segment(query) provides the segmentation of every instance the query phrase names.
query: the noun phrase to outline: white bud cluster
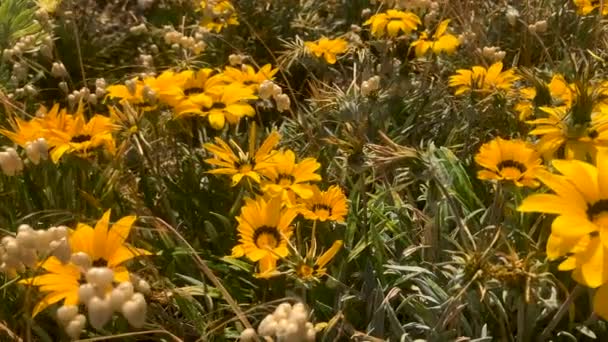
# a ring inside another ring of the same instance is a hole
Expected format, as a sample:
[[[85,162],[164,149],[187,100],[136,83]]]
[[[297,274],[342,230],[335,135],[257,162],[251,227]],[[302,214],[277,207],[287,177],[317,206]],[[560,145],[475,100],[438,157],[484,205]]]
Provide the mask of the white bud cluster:
[[[40,160],[48,160],[48,154],[49,146],[44,138],[38,138],[38,139],[26,143],[25,146],[26,154],[29,160],[36,165],[40,164]]]
[[[279,112],[283,112],[289,109],[291,104],[289,96],[282,93],[282,88],[273,82],[269,80],[264,80],[260,85],[258,91],[258,95],[263,101],[268,101],[272,98],[276,104],[276,107]]]
[[[17,153],[15,149],[10,147],[6,148],[4,152],[0,152],[0,168],[5,175],[9,176],[13,176],[22,171],[23,169],[23,162],[20,157]]]
[[[65,78],[69,75],[65,67],[62,62],[55,62],[52,64],[51,71],[51,75],[56,78]]]
[[[505,13],[505,18],[506,16],[507,21],[511,26],[515,26],[517,22],[517,20],[520,16],[520,15],[519,11],[515,8],[511,6],[508,6]]]
[[[286,303],[282,303],[275,309],[274,313],[270,314],[264,318],[258,327],[258,335],[266,337],[271,337],[276,336],[277,342],[302,342],[315,341],[316,332],[312,323],[308,321],[308,313],[303,303],[297,303],[293,305]]]
[[[149,54],[140,54],[138,58],[143,67],[148,68],[153,68],[154,64],[153,56]]]
[[[501,48],[498,47],[493,46],[489,47],[484,47],[481,51],[482,56],[488,60],[494,62],[503,60],[506,54],[506,52],[499,49]]]
[[[69,337],[73,339],[78,339],[84,328],[86,323],[86,318],[84,314],[79,314],[78,307],[74,305],[65,305],[58,308],[56,314],[57,319],[64,329]]]
[[[361,95],[366,97],[376,92],[380,89],[380,77],[376,75],[372,77],[367,80],[362,82],[360,90],[361,91]]]
[[[177,49],[181,48],[189,50],[198,55],[206,49],[207,45],[203,40],[204,36],[202,32],[197,32],[192,36],[187,36],[169,26],[170,27],[165,27],[166,32],[164,36],[164,39],[166,43],[172,46],[172,48]]]
[[[87,87],[83,87],[79,90],[75,90],[67,96],[67,100],[70,107],[74,107],[78,103],[81,101],[89,103],[93,105],[97,104],[98,97],[95,93],[91,93],[90,89]]]
[[[427,10],[433,7],[437,7],[438,3],[430,0],[384,0],[380,2],[382,2],[390,7],[393,7],[397,9],[408,10]]]
[[[105,95],[106,91],[107,84],[104,78],[97,78],[95,82],[95,96],[96,94],[97,98],[101,98]]]
[[[17,42],[11,48],[3,49],[2,54],[4,60],[9,61],[13,60],[14,58],[18,58],[22,57],[26,53],[37,54],[38,51],[42,52],[42,54],[48,57],[49,51],[52,56],[52,48],[53,44],[51,36],[45,36],[40,40],[40,36],[34,35],[26,35],[17,40]]]
[[[53,227],[43,230],[35,230],[29,225],[24,224],[18,227],[18,231],[16,237],[7,236],[3,238],[0,247],[0,272],[6,272],[23,271],[25,267],[35,268],[41,255],[52,255],[56,257],[63,263],[68,263],[71,253],[68,241],[68,230],[66,226]]]
[[[114,287],[114,272],[110,269],[106,267],[92,267],[92,262],[90,257],[86,253],[80,252],[71,255],[71,262],[80,268],[84,274],[86,282],[79,287],[78,296],[80,303],[84,304],[87,310],[88,319],[92,327],[99,330],[111,319],[114,313],[121,313],[133,327],[139,328],[144,326],[147,308],[148,307],[143,294],[150,292],[150,286],[146,281],[132,274],[130,281],[122,282]]]
[[[541,20],[529,25],[528,24],[528,28],[531,32],[536,33],[544,33],[547,31],[548,25],[546,20]]]
[[[228,56],[229,64],[232,66],[237,66],[242,65],[247,57],[247,56],[240,54],[232,54]]]

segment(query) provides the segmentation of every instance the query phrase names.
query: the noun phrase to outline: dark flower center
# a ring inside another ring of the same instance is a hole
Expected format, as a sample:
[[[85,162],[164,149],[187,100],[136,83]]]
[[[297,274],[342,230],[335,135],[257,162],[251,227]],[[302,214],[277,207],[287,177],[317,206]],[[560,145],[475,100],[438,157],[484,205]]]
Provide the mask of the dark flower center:
[[[527,169],[525,165],[519,162],[511,160],[505,160],[501,162],[497,165],[497,169],[501,170],[509,167],[518,169],[521,173],[525,173]]]
[[[279,174],[277,181],[277,184],[291,185],[295,181],[295,177],[293,175],[285,174]]]
[[[325,204],[314,204],[312,208],[312,211],[315,212],[319,210],[326,210],[331,217],[332,212],[332,208],[329,206]]]
[[[184,94],[187,95],[195,94],[199,94],[204,92],[204,89],[197,87],[191,87],[193,88],[186,89],[184,90]]]
[[[226,104],[225,104],[221,102],[216,102],[212,105],[211,109],[222,109],[226,108]]]
[[[82,134],[84,135],[77,135],[71,138],[70,142],[77,143],[81,143],[92,140],[91,139],[91,136],[87,134]]]
[[[594,139],[598,137],[599,135],[599,133],[595,130],[593,129],[588,131],[588,137],[592,139]]]
[[[93,261],[92,266],[95,267],[107,267],[108,263],[106,262],[108,261],[102,258],[96,259],[98,260]]]
[[[592,221],[596,218],[601,214],[605,212],[608,213],[608,199],[601,199],[588,207],[586,212],[589,220]]]
[[[276,248],[281,240],[281,235],[276,227],[262,226],[255,230],[253,236],[253,240],[256,246],[261,249],[270,248]]]

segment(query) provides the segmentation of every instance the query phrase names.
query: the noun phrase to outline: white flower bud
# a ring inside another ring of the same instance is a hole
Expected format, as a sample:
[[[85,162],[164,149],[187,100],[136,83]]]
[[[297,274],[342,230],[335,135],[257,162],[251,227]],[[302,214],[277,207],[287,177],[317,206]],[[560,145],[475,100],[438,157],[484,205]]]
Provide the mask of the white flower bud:
[[[87,100],[90,104],[94,105],[97,104],[97,100],[98,96],[95,94],[89,94]]]
[[[274,88],[275,84],[271,81],[270,80],[266,80],[261,83],[259,87],[258,94],[261,99],[266,100],[270,99],[274,94]]]
[[[131,298],[128,294],[128,293],[118,288],[114,288],[111,292],[109,296],[111,306],[113,311],[120,311],[124,303]]]
[[[65,326],[69,324],[76,316],[78,313],[78,307],[74,305],[64,305],[60,307],[59,307],[56,312],[57,318],[61,324]]]
[[[145,295],[150,293],[151,289],[151,288],[148,282],[142,279],[141,279],[137,282],[136,287],[137,291]]]
[[[519,17],[519,11],[513,7],[509,6],[506,11],[505,15],[508,22],[511,26],[515,26]]]
[[[21,262],[28,267],[32,268],[35,267],[38,261],[38,256],[35,249],[31,248],[20,248],[20,253],[21,251],[20,258]]]
[[[135,293],[131,300],[126,301],[123,305],[121,311],[123,315],[127,320],[129,324],[136,328],[142,327],[145,323],[147,306],[145,299],[141,293]]]
[[[20,250],[19,245],[15,239],[11,238],[11,239],[5,246],[8,256],[16,257],[20,254]]]
[[[87,270],[92,266],[92,262],[89,255],[83,252],[78,252],[71,255],[71,262],[83,270]]]
[[[310,329],[308,329],[306,333],[306,341],[309,342],[314,342],[316,339],[316,332],[314,328]]]
[[[96,329],[100,330],[109,321],[113,313],[110,303],[110,301],[106,298],[103,299],[95,296],[90,299],[87,305],[88,311],[88,315],[90,324]]]
[[[136,91],[136,81],[134,80],[128,80],[124,82],[127,89],[131,95],[135,95]]]
[[[48,152],[49,146],[44,138],[39,138],[34,141],[27,143],[25,147],[28,158],[35,164],[39,164],[40,160],[48,160]]]
[[[62,225],[62,226],[55,227],[56,229],[53,234],[54,234],[54,239],[68,238],[68,227]]]
[[[235,66],[240,65],[243,63],[243,56],[239,54],[232,54],[228,56],[229,62],[229,63],[231,66]]]
[[[83,314],[78,314],[73,320],[68,323],[65,329],[67,335],[71,337],[73,339],[78,339],[86,323],[86,318]]]
[[[85,284],[80,285],[78,293],[79,301],[81,303],[87,304],[96,294],[95,286],[92,284],[87,283]]]
[[[276,320],[275,321],[272,315],[268,315],[260,324],[258,327],[258,333],[262,336],[272,336],[276,334],[276,332],[278,324]]]
[[[289,109],[290,107],[290,101],[289,97],[285,94],[280,94],[274,97],[277,105],[277,111],[282,112]]]
[[[5,152],[0,152],[0,167],[5,175],[10,176],[14,176],[19,172],[23,170],[23,163],[21,159],[14,148],[7,148]]]
[[[248,342],[256,340],[255,339],[256,334],[255,330],[251,328],[247,328],[241,332],[240,339],[240,341],[244,342]]]
[[[113,281],[114,275],[113,271],[106,267],[91,267],[86,273],[85,277],[88,283],[95,285],[101,289],[105,289],[111,285]]]
[[[132,283],[127,281],[123,282],[122,282],[115,288],[118,289],[124,293],[125,293],[126,298],[129,299],[134,295],[134,287]]]
[[[54,240],[53,239],[52,233],[50,233],[46,230],[36,230],[32,233],[35,237],[35,248],[39,251],[45,252],[48,251],[50,243]]]
[[[58,87],[65,93],[67,93],[69,92],[69,88],[68,87],[67,82],[63,81],[58,83]]]
[[[28,225],[21,225],[18,229],[18,234],[17,232],[16,240],[20,247],[29,248],[35,248],[37,240],[37,235],[35,231]]]
[[[52,64],[51,73],[52,75],[57,78],[64,78],[68,76],[67,69],[66,71],[65,67],[62,62],[55,62]]]
[[[52,251],[52,255],[54,256],[64,264],[68,263],[71,258],[71,249],[69,244],[66,238],[62,238],[59,240],[55,240],[50,243],[50,247]]]

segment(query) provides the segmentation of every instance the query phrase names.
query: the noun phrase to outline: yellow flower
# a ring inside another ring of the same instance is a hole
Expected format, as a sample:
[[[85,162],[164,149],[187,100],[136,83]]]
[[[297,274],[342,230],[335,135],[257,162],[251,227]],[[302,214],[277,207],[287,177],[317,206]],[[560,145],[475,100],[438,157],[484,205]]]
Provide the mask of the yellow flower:
[[[244,64],[240,68],[226,67],[223,73],[225,80],[229,83],[237,82],[256,91],[258,90],[260,84],[267,80],[272,80],[278,71],[278,68],[273,69],[271,64],[267,64],[262,67],[256,72],[252,66]]]
[[[96,114],[87,122],[84,117],[82,103],[75,114],[71,115],[64,112],[59,113],[59,122],[64,120],[68,123],[62,128],[54,128],[49,130],[48,142],[51,147],[50,156],[54,163],[57,163],[62,156],[66,153],[73,153],[79,156],[87,157],[92,150],[99,147],[102,147],[113,155],[115,151],[115,142],[112,136],[112,132],[117,128],[109,117]]]
[[[300,263],[296,267],[296,275],[304,280],[309,280],[316,279],[320,278],[325,275],[327,271],[326,266],[335,256],[339,251],[343,244],[343,240],[336,240],[332,245],[326,252],[319,256],[316,260],[312,265],[306,260]]]
[[[562,75],[557,74],[552,77],[551,81],[547,84],[542,83],[537,85],[538,89],[534,87],[527,87],[519,90],[520,101],[515,105],[515,109],[519,114],[519,120],[525,120],[533,116],[535,108],[541,106],[555,107],[566,112],[571,108],[575,97],[575,90],[573,85],[568,84]]]
[[[207,117],[212,128],[217,129],[221,129],[225,126],[226,121],[231,124],[236,124],[242,117],[255,115],[255,109],[245,101],[257,99],[253,90],[239,83],[233,83],[224,87],[215,89],[218,91],[207,92],[203,94],[211,99],[211,104],[199,109],[193,108],[187,111],[182,111],[179,115],[198,115]]]
[[[8,138],[18,145],[25,148],[28,142],[36,141],[39,138],[43,138],[48,141],[51,129],[61,130],[66,129],[71,121],[71,118],[65,115],[66,109],[60,109],[59,104],[55,104],[49,111],[44,106],[40,106],[38,113],[39,116],[34,118],[29,121],[26,121],[16,117],[9,121],[10,125],[12,126],[12,130],[1,129],[0,133]]]
[[[80,268],[71,263],[63,264],[55,257],[53,256],[48,258],[40,264],[40,268],[47,273],[26,279],[21,280],[20,283],[32,286],[36,286],[40,292],[45,294],[45,297],[40,300],[34,308],[31,316],[35,316],[49,306],[63,300],[63,305],[79,305],[79,300],[78,293],[82,274]]]
[[[439,24],[431,40],[426,32],[421,32],[419,39],[411,43],[411,47],[415,47],[415,52],[417,57],[423,56],[430,50],[437,55],[443,52],[449,55],[454,53],[460,44],[459,38],[446,32],[450,19],[446,19]]]
[[[551,228],[551,234],[547,246],[547,255],[550,260],[566,257],[559,266],[559,270],[567,271],[572,270],[572,276],[579,283],[595,288],[608,282],[608,263],[604,262],[608,256],[608,151],[602,150],[598,155],[596,166],[577,160],[553,160],[552,165],[563,175],[556,175],[546,172],[538,173],[538,179],[555,193],[553,194],[535,194],[527,197],[517,210],[525,212],[538,212],[558,215],[553,221]]]
[[[509,69],[502,72],[503,66],[502,62],[497,62],[487,69],[481,66],[473,66],[471,70],[465,69],[460,69],[455,72],[458,73],[449,77],[449,86],[456,88],[455,95],[460,95],[470,91],[487,95],[491,93],[510,90],[514,82],[520,78],[515,73],[514,69]]]
[[[184,96],[175,103],[173,103],[175,116],[180,116],[186,114],[198,113],[202,114],[201,108],[205,107],[209,107],[213,104],[213,100],[210,94],[221,94],[226,83],[222,75],[212,75],[216,72],[209,68],[204,68],[197,71],[187,70],[178,74],[185,79],[182,85],[182,89]]]
[[[577,12],[581,15],[586,15],[592,12],[596,9],[600,9],[601,5],[601,15],[608,15],[608,4],[604,1],[602,6],[602,0],[573,0],[575,5],[577,8]]]
[[[608,320],[608,284],[604,284],[598,288],[594,296],[593,301],[593,306],[594,310],[599,316],[605,320]]]
[[[259,262],[259,268],[260,274],[267,274],[276,269],[276,261],[289,255],[288,242],[293,232],[292,221],[297,216],[297,212],[293,209],[284,207],[280,198],[274,198],[267,200],[261,197],[254,200],[249,198],[245,200],[245,204],[241,209],[241,214],[236,219],[238,223],[238,231],[240,244],[234,247],[232,255],[235,257],[245,256],[253,262]]]
[[[500,138],[496,138],[482,146],[475,158],[476,163],[486,169],[478,171],[478,179],[485,180],[512,181],[515,185],[520,186],[537,187],[538,183],[535,179],[539,171],[543,169],[542,161],[538,153],[524,141],[520,140],[504,140]]]
[[[386,35],[392,38],[396,37],[401,32],[408,34],[415,30],[421,23],[420,18],[415,14],[411,12],[407,12],[391,9],[390,9],[384,13],[375,14],[363,24],[364,26],[371,25],[371,32],[373,36],[380,38]]]
[[[148,86],[154,93],[154,96],[160,101],[165,104],[173,106],[177,104],[184,96],[183,88],[188,80],[188,73],[176,73],[170,70],[166,70],[156,77],[147,77],[143,79],[144,86]]]
[[[316,186],[312,186],[313,196],[307,199],[303,199],[301,202],[302,206],[299,208],[299,212],[307,219],[312,220],[318,220],[322,222],[328,220],[332,221],[343,222],[348,212],[348,206],[346,197],[340,187],[331,185],[327,191],[322,191]]]
[[[320,39],[314,42],[305,42],[305,46],[309,52],[318,58],[323,57],[327,63],[331,64],[335,64],[337,60],[335,56],[345,53],[348,49],[348,45],[347,41],[341,38],[333,39],[331,40],[326,37],[321,37]]]
[[[142,104],[146,102],[143,95],[144,87],[144,83],[136,78],[129,81],[133,86],[129,86],[120,84],[116,85],[111,85],[106,88],[106,98],[118,98],[121,102],[124,101],[128,102],[132,104]]]
[[[296,164],[296,157],[294,151],[288,150],[275,153],[271,159],[272,165],[261,172],[267,179],[267,181],[262,182],[262,190],[266,193],[273,197],[277,196],[293,203],[295,198],[294,194],[304,199],[310,198],[315,194],[307,182],[316,181],[321,181],[321,176],[314,172],[321,166],[315,158],[307,158]]]
[[[563,151],[563,157],[567,159],[577,159],[584,160],[588,158],[594,159],[597,152],[598,147],[608,147],[608,113],[599,113],[591,118],[591,122],[583,123],[577,123],[573,122],[572,115],[566,113],[563,107],[540,107],[539,109],[549,116],[529,121],[526,122],[536,127],[528,133],[532,135],[540,136],[537,146],[538,151],[547,159],[553,158],[558,152]]]
[[[221,32],[222,30],[230,25],[239,25],[238,19],[235,8],[230,1],[224,0],[214,1],[210,3],[214,6],[208,6],[208,0],[204,0],[200,2],[203,10],[203,17],[200,25],[208,29],[217,33]]]
[[[114,282],[118,283],[130,280],[129,271],[122,265],[127,261],[139,256],[152,254],[146,250],[135,248],[125,242],[136,219],[135,215],[121,218],[108,230],[111,210],[107,210],[97,223],[94,229],[88,225],[79,223],[74,231],[70,232],[69,241],[72,253],[84,253],[89,256],[93,267],[106,267],[112,270],[114,274]],[[47,273],[20,281],[26,285],[38,286],[41,292],[48,293],[44,299],[35,306],[34,315],[55,303],[65,299],[64,305],[78,305],[78,292],[83,274],[87,270],[82,270],[77,266],[71,263],[63,264],[55,257],[51,257],[40,264]]]
[[[246,153],[232,140],[230,142],[239,154],[235,154],[233,149],[225,142],[221,138],[215,137],[216,144],[206,143],[204,146],[208,151],[214,154],[213,158],[206,159],[205,162],[219,167],[208,172],[212,174],[224,174],[232,176],[232,186],[236,186],[240,182],[243,177],[247,177],[260,184],[261,178],[260,172],[269,166],[268,160],[272,155],[272,150],[278,143],[280,139],[280,135],[274,130],[264,141],[259,148],[254,154]]]

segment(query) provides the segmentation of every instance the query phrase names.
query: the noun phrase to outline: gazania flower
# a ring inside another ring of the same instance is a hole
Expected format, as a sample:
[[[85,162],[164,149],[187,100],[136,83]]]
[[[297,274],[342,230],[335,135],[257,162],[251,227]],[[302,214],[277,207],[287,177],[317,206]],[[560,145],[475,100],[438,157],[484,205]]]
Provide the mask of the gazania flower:
[[[146,102],[144,98],[144,83],[136,78],[130,80],[131,87],[123,84],[111,85],[106,88],[106,98],[118,98],[121,102],[124,101],[128,102],[132,104],[142,104]]]
[[[572,85],[568,84],[561,74],[554,75],[549,83],[545,85],[544,83],[538,85],[538,90],[534,87],[527,87],[519,90],[520,101],[515,105],[515,109],[519,114],[520,120],[526,120],[534,114],[534,109],[542,106],[553,107],[565,112],[570,109],[575,98],[575,91]]]
[[[238,18],[234,7],[230,1],[226,0],[212,1],[204,0],[200,2],[203,10],[203,18],[200,25],[208,29],[217,33],[221,32],[225,28],[231,25],[239,25]],[[211,2],[211,4],[207,3]]]
[[[267,80],[272,80],[278,71],[278,68],[273,69],[271,64],[267,64],[262,67],[256,72],[254,68],[250,65],[243,64],[240,68],[226,67],[223,73],[223,76],[227,83],[240,83],[256,91],[258,90],[260,84]]]
[[[422,57],[430,50],[438,56],[440,53],[453,54],[460,44],[459,38],[446,32],[450,19],[446,19],[439,24],[430,40],[428,33],[424,32],[420,33],[419,39],[413,42],[410,46],[415,48],[416,57]]]
[[[40,268],[47,273],[20,281],[21,283],[32,286],[36,286],[40,292],[45,294],[45,297],[40,300],[34,308],[31,316],[35,316],[49,306],[54,304],[63,300],[63,305],[78,305],[79,301],[79,297],[78,293],[82,274],[80,269],[75,265],[71,263],[63,264],[55,257],[53,256],[48,258],[40,264]]]
[[[542,161],[538,153],[530,146],[525,142],[521,140],[504,140],[500,138],[496,138],[482,146],[475,158],[476,163],[486,169],[478,171],[478,178],[484,180],[512,181],[515,185],[520,186],[537,187],[538,183],[535,179],[539,171],[543,169]]]
[[[526,122],[536,127],[529,134],[541,137],[537,144],[537,149],[547,159],[553,158],[558,152],[563,151],[563,157],[567,159],[574,159],[585,160],[589,158],[593,160],[599,147],[608,147],[608,113],[598,113],[592,117],[590,122],[582,123],[575,123],[571,114],[566,112],[564,108],[540,107],[539,109],[549,116]]]
[[[516,75],[514,69],[509,69],[502,72],[503,66],[502,62],[497,62],[487,69],[481,66],[474,66],[471,70],[465,69],[461,69],[457,70],[455,75],[450,76],[449,81],[449,86],[456,88],[455,95],[460,95],[470,91],[475,93],[488,94],[495,92],[507,91],[511,89],[513,83],[520,78]]]
[[[49,134],[48,143],[53,147],[50,153],[51,158],[56,164],[65,153],[73,153],[80,156],[85,157],[94,149],[102,147],[108,152],[112,154],[115,152],[115,142],[112,136],[112,132],[117,128],[109,117],[96,114],[87,122],[84,117],[82,104],[73,116],[61,112],[61,114],[69,123],[65,129],[51,129]]]
[[[148,86],[153,92],[154,96],[161,102],[168,105],[174,106],[184,97],[183,88],[188,79],[188,75],[185,73],[176,73],[170,70],[166,70],[156,77],[147,77],[143,79],[144,86]]]
[[[276,261],[289,255],[288,242],[293,232],[291,223],[297,215],[296,211],[290,208],[283,207],[281,198],[275,198],[267,200],[259,196],[257,199],[246,199],[246,204],[242,207],[240,216],[236,218],[238,225],[239,240],[240,244],[234,247],[232,252],[232,256],[237,257],[245,256],[253,262],[259,262],[259,268],[260,274],[266,274],[276,269]]]
[[[344,222],[345,215],[348,213],[348,207],[346,197],[339,186],[330,186],[327,191],[322,191],[316,186],[312,186],[313,196],[307,199],[302,200],[302,205],[299,210],[302,215],[307,219],[312,220],[318,220],[322,222],[327,220],[340,222]]]
[[[331,40],[326,37],[321,37],[320,39],[314,42],[305,42],[305,46],[308,51],[318,58],[323,57],[327,63],[331,64],[335,64],[337,60],[335,56],[345,53],[348,49],[348,45],[347,41],[341,38],[333,39]]]
[[[278,196],[293,203],[294,198],[294,194],[304,199],[310,198],[315,194],[307,182],[317,181],[321,181],[321,176],[314,172],[321,166],[315,158],[307,158],[296,164],[296,157],[294,151],[288,150],[275,153],[271,159],[272,165],[261,172],[267,179],[262,185],[262,190],[266,193],[273,197]]]
[[[608,251],[606,247],[608,243],[608,158],[607,151],[602,150],[598,155],[596,166],[577,160],[553,160],[552,165],[563,175],[556,175],[545,172],[539,173],[538,179],[555,193],[553,194],[537,194],[529,196],[523,201],[518,210],[525,212],[538,212],[558,215],[554,220],[551,227],[551,233],[547,246],[547,255],[550,260],[562,258],[559,269],[564,271],[573,270],[572,277],[579,283],[595,288],[608,282]]]
[[[226,122],[236,124],[242,117],[255,115],[255,109],[246,101],[257,99],[252,89],[238,83],[233,83],[222,88],[216,92],[208,92],[204,94],[210,97],[212,101],[211,106],[206,106],[200,109],[195,109],[183,114],[192,114],[207,117],[212,128],[217,129],[222,129]]]
[[[608,5],[605,1],[602,6],[602,0],[573,0],[575,5],[577,8],[577,12],[581,15],[586,15],[601,7],[601,15],[608,15]]]
[[[208,172],[215,174],[224,174],[232,176],[232,186],[236,186],[240,182],[243,177],[247,177],[260,184],[261,178],[260,172],[271,165],[268,162],[273,149],[278,143],[280,139],[280,135],[274,130],[264,141],[255,153],[245,153],[232,139],[230,142],[236,149],[237,153],[225,142],[217,137],[215,138],[216,144],[206,143],[204,146],[208,151],[214,154],[213,158],[206,159],[205,162],[212,165],[219,167]]]
[[[201,108],[212,106],[213,102],[212,94],[221,94],[226,83],[224,79],[219,75],[213,75],[215,71],[209,68],[205,68],[195,71],[189,70],[180,72],[180,76],[185,78],[182,85],[183,97],[173,104],[175,116],[179,116],[187,114],[197,113],[202,114]]]
[[[415,30],[421,23],[420,18],[415,14],[411,12],[407,12],[391,9],[390,8],[387,12],[374,15],[363,24],[364,26],[371,25],[371,31],[372,35],[378,38],[381,38],[386,35],[391,38],[396,37],[401,32],[408,34]]]
[[[37,116],[28,121],[16,117],[8,123],[12,125],[12,130],[0,129],[0,133],[8,138],[21,147],[25,148],[29,142],[33,142],[40,138],[48,139],[50,134],[50,130],[54,129],[61,130],[67,129],[71,121],[69,116],[65,115],[67,109],[61,109],[59,104],[55,104],[49,111],[44,106],[40,106]]]
[[[343,240],[339,240],[334,242],[330,248],[326,252],[319,256],[316,260],[312,265],[306,260],[297,265],[296,270],[296,275],[300,278],[304,280],[318,279],[325,275],[327,271],[326,266],[335,256],[339,251],[343,244]]]
[[[122,264],[140,255],[150,255],[148,251],[132,247],[125,242],[136,219],[135,215],[121,218],[109,229],[110,211],[108,209],[97,223],[94,229],[86,224],[79,223],[74,231],[70,233],[69,241],[72,253],[83,253],[90,257],[92,267],[106,267],[112,270],[114,274],[114,282],[118,283],[130,280],[129,272]],[[55,303],[64,300],[64,305],[78,305],[78,291],[84,271],[73,263],[62,264],[56,257],[50,257],[40,265],[47,273],[20,281],[26,285],[39,286],[38,290],[48,295],[34,308],[34,315]]]

